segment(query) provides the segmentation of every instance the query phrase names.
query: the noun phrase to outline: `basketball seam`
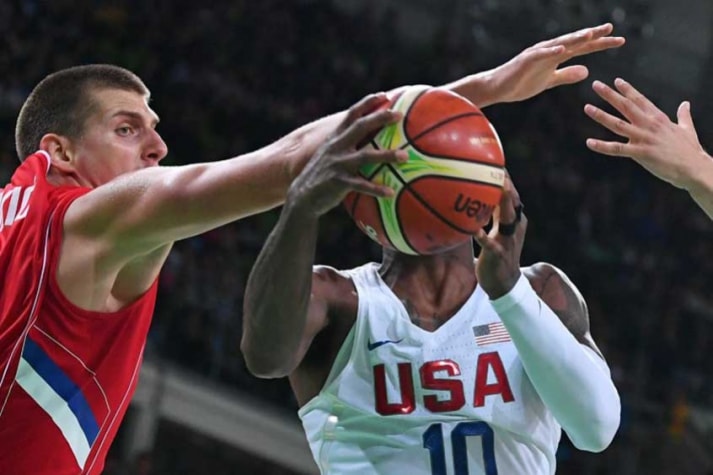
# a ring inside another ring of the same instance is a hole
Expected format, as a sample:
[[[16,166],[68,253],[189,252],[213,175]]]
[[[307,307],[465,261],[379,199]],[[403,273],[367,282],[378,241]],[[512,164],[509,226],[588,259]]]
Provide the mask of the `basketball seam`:
[[[413,250],[418,251],[404,231],[404,227],[398,209],[404,192],[410,192],[419,203],[436,218],[450,228],[467,236],[471,236],[472,232],[461,228],[450,221],[428,204],[421,195],[411,188],[410,183],[416,183],[425,176],[407,183],[398,170],[391,164],[382,164],[366,178],[371,179],[385,167],[401,182],[404,187],[396,198],[395,207],[397,211],[395,215],[398,231],[406,244]],[[485,117],[481,112],[468,112],[449,117],[434,124],[412,137],[408,133],[408,122],[413,108],[418,101],[429,89],[421,92],[415,97],[404,114],[403,123],[403,130],[405,143],[398,148],[402,150],[410,145],[418,152],[427,156],[431,155],[416,145],[415,141],[445,125],[467,117]],[[486,161],[453,156],[440,155],[433,158],[440,158],[479,164],[498,169],[502,169],[502,167]],[[398,250],[389,235],[381,212],[378,212],[378,217],[384,232],[385,238],[393,248]],[[452,177],[439,176],[439,178],[457,181],[476,183],[497,188],[497,186],[477,180],[465,180]],[[376,149],[380,149],[373,136],[370,144]],[[357,196],[353,205],[353,217],[360,196]]]
[[[494,164],[490,161],[486,161],[474,158],[465,158],[461,156],[443,155],[436,155],[425,150],[421,148],[415,143],[407,142],[402,148],[409,145],[416,151],[427,157],[447,159],[461,162],[470,163],[474,163],[495,168],[501,169],[504,167],[499,165]]]
[[[407,235],[404,231],[403,223],[401,221],[400,213],[398,212],[399,208],[399,204],[401,199],[404,194],[404,191],[409,190],[405,183],[399,179],[406,187],[400,192],[396,198],[395,209],[397,210],[396,215],[396,219],[400,234],[403,239],[410,248],[417,253],[421,254],[418,250],[409,239]],[[395,246],[393,247],[403,253],[403,252]],[[392,167],[392,174],[396,175]]]
[[[384,236],[390,245],[391,245],[392,249],[399,250],[389,235],[387,228],[385,224],[381,210],[377,201],[376,205],[377,207],[377,213],[381,226],[384,231]],[[396,213],[397,220],[397,224],[399,228],[399,232],[403,237],[403,231],[398,217],[398,213]],[[378,200],[378,197],[373,199]]]
[[[358,202],[361,197],[361,194],[357,192],[355,192],[355,198],[352,204],[350,216],[353,218],[355,217],[355,213]]]
[[[425,156],[437,159],[441,158],[451,160],[468,163],[476,163],[481,165],[499,169],[501,170],[505,167],[490,162],[477,159],[469,158],[465,158],[456,156],[442,155],[435,155],[424,150],[420,148],[414,144],[409,143],[414,150],[420,153]]]
[[[464,182],[471,183],[476,183],[480,185],[501,189],[502,187],[495,184],[479,180],[473,179],[468,178],[468,179],[457,177],[445,175],[438,175],[434,174],[430,175],[421,176],[412,180],[408,182],[410,186],[410,184],[415,183],[421,180],[429,178],[437,178],[440,180],[448,180]]]
[[[396,178],[404,184],[404,189],[412,193],[415,198],[428,210],[435,216],[448,226],[457,231],[470,236],[472,235],[472,232],[463,229],[455,225],[443,216],[426,202],[418,193],[411,189],[408,183],[397,173],[389,163],[388,167],[391,168],[392,173],[398,177]],[[403,189],[400,194],[403,193]],[[397,215],[398,218],[398,212]]]
[[[403,123],[403,130],[405,142],[399,149],[405,149],[409,144],[417,151],[426,155],[432,155],[417,146],[414,142],[423,136],[453,121],[466,117],[485,117],[482,112],[468,112],[453,116],[436,123],[418,134],[414,138],[409,137],[407,123],[413,107],[421,97],[432,89],[426,89],[418,94],[413,100],[404,114]],[[475,159],[470,159],[454,156],[440,156],[443,158],[481,164],[501,168],[500,166],[487,162]]]
[[[384,164],[380,164],[370,175],[363,175],[367,180],[371,180],[374,177],[383,169],[385,165]]]
[[[451,122],[468,117],[482,117],[483,113],[473,112],[469,112],[451,116],[434,124],[412,137],[409,136],[406,124],[411,107],[409,109],[404,117],[404,133],[407,143],[401,146],[402,148],[413,141],[418,139],[427,134]]]
[[[362,175],[364,177],[368,180],[370,180],[380,172],[383,167],[383,164],[382,164],[376,168],[370,175]],[[370,143],[374,148],[376,150],[381,150],[378,145],[379,144],[375,141],[375,137],[372,137],[371,141],[370,139]],[[360,173],[361,174],[361,170]]]
[[[404,136],[408,145],[409,139],[407,129],[407,125],[410,114],[412,109],[416,103],[424,94],[431,89],[424,89],[412,100],[404,114],[402,125]]]
[[[376,213],[381,224],[381,226],[384,231],[384,236],[387,241],[393,249],[398,249],[394,244],[388,234],[378,203],[376,203],[377,209],[377,213]],[[351,210],[351,218],[354,220],[355,224],[357,223],[356,212],[357,205],[361,197],[365,195],[359,192],[354,192],[356,196],[352,205]],[[374,241],[368,233],[364,232],[372,241]],[[399,231],[403,235],[400,223],[398,223],[400,228]],[[379,241],[377,244],[382,245]]]

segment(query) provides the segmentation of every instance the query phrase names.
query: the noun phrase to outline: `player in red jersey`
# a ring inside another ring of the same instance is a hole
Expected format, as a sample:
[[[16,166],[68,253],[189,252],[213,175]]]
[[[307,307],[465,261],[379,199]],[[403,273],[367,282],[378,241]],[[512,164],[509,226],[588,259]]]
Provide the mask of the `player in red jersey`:
[[[148,107],[149,91],[137,76],[121,68],[105,65],[92,65],[67,69],[51,75],[37,85],[19,113],[16,134],[18,154],[24,159],[7,185],[0,189],[0,273],[4,285],[0,299],[0,471],[3,475],[98,474],[134,390],[156,294],[156,280],[173,242],[281,204],[289,183],[320,145],[335,133],[367,134],[396,119],[391,111],[372,112],[387,100],[384,94],[368,96],[346,112],[336,114],[307,125],[260,150],[228,160],[176,167],[158,167],[168,150],[155,128],[159,117]],[[558,65],[572,57],[622,45],[623,39],[611,37],[611,25],[601,25],[533,46],[494,70],[464,78],[447,86],[481,105],[526,99],[550,87],[584,80],[588,73],[582,65],[559,69]],[[353,152],[363,160],[396,161],[394,152]],[[382,188],[356,183],[361,192],[384,193]]]

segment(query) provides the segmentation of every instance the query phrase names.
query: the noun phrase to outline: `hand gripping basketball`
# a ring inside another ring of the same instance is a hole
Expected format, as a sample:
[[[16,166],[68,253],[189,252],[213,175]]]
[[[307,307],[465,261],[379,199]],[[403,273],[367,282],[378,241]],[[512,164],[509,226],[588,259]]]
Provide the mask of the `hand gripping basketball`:
[[[482,248],[476,264],[476,272],[479,283],[491,299],[499,298],[510,290],[516,283],[520,275],[520,259],[527,226],[527,219],[523,212],[523,207],[518,193],[508,174],[500,203],[493,216],[493,226],[488,234],[482,229],[475,235],[475,239]]]
[[[525,206],[521,203],[515,207],[515,219],[510,223],[499,223],[498,228],[500,235],[507,236],[511,236],[516,232],[517,226],[521,221],[522,217],[522,212]]]
[[[409,255],[432,255],[452,249],[471,240],[474,233],[488,223],[501,198],[505,177],[505,158],[501,143],[494,127],[479,108],[463,97],[448,90],[421,85],[402,88],[401,95],[395,95],[390,108],[404,113],[403,119],[379,131],[364,147],[371,149],[399,149],[408,152],[409,160],[405,164],[366,167],[360,170],[362,176],[374,183],[392,185],[395,192],[394,198],[383,199],[350,192],[344,202],[347,211],[361,230],[380,245]]]
[[[387,109],[377,109],[387,101],[383,94],[367,96],[349,110],[345,119],[337,128],[334,135],[318,150],[289,188],[286,204],[315,216],[320,216],[341,202],[348,192],[352,190],[379,197],[391,196],[393,192],[389,187],[371,182],[359,175],[358,170],[364,165],[378,163],[394,163],[406,161],[408,157],[403,151],[391,150],[358,149],[358,145],[375,132],[383,127],[400,119],[400,113]]]

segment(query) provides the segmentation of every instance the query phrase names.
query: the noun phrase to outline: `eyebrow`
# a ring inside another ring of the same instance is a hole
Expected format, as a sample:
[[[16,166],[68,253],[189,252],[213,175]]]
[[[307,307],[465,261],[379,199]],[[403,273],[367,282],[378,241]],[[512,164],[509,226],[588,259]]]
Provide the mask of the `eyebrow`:
[[[144,115],[133,111],[124,110],[120,110],[109,116],[112,118],[119,116],[126,116],[142,122],[144,119]],[[151,123],[154,128],[160,121],[160,118],[154,113],[152,115],[152,119]]]

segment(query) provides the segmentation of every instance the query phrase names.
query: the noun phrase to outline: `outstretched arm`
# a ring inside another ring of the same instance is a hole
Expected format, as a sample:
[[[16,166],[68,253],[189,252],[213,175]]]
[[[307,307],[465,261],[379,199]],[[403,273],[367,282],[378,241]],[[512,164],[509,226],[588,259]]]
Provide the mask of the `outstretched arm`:
[[[547,264],[538,264],[528,271],[540,294],[536,293],[530,282],[520,271],[519,263],[526,227],[526,217],[515,226],[514,233],[500,232],[501,223],[513,223],[515,219],[515,205],[521,202],[509,179],[505,193],[494,219],[495,224],[489,235],[482,230],[475,236],[482,249],[476,267],[479,283],[490,297],[493,305],[515,344],[524,368],[537,393],[578,448],[595,452],[603,451],[614,437],[620,421],[620,400],[610,376],[610,371],[590,336],[586,306],[571,282],[559,271]]]
[[[179,167],[161,167],[148,169],[120,177],[107,186],[99,187],[72,204],[65,219],[65,232],[71,237],[75,232],[82,241],[99,239],[107,255],[101,260],[111,267],[174,241],[195,235],[229,222],[269,209],[282,203],[288,186],[316,150],[345,118],[348,112],[341,112],[304,126],[272,144],[254,152],[224,161]],[[580,81],[588,75],[585,66],[571,66],[558,69],[561,63],[574,57],[623,45],[623,39],[609,36],[613,26],[607,24],[571,33],[530,47],[505,64],[493,70],[467,77],[445,86],[465,96],[481,107],[494,103],[523,100],[557,85]],[[387,101],[386,94],[375,94],[364,100],[373,110]]]
[[[370,134],[399,117],[396,112],[385,110],[360,118],[366,110],[351,110],[337,134],[307,165],[290,187],[287,199],[277,224],[269,236],[250,274],[244,298],[243,333],[241,347],[248,369],[256,376],[268,378],[287,376],[297,368],[316,334],[328,325],[329,299],[334,289],[328,273],[316,271],[312,273],[319,217],[341,202],[348,191],[353,190],[377,196],[389,196],[394,193],[391,189],[371,182],[358,175],[359,167],[368,163],[392,163],[406,159],[404,151],[355,149]]]
[[[574,58],[622,46],[626,41],[621,37],[610,36],[613,30],[612,24],[608,23],[599,26],[583,29],[541,42],[527,48],[507,62],[491,70],[471,75],[444,86],[465,97],[481,108],[497,103],[524,101],[546,90],[563,85],[578,83],[586,79],[589,73],[585,65],[573,65],[559,67],[564,63]]]
[[[657,106],[623,79],[615,79],[615,90],[597,80],[593,84],[594,91],[621,114],[623,118],[616,117],[590,104],[585,105],[585,113],[594,120],[616,134],[628,139],[628,143],[604,141],[591,138],[587,140],[587,146],[596,152],[611,156],[630,157],[655,176],[679,188],[685,189],[712,220],[713,218],[713,158],[707,154],[701,145],[691,116],[690,103],[684,102],[678,107],[677,123],[672,122]]]
[[[172,167],[153,167],[127,174],[93,190],[72,203],[65,217],[64,227],[67,241],[96,242],[102,250],[98,267],[112,269],[163,245],[198,234],[243,217],[267,210],[282,203],[288,186],[316,151],[345,119],[348,113],[342,112],[305,125],[279,140],[257,151],[223,161]],[[387,102],[386,94],[375,94],[366,97],[351,109],[363,112],[373,110]]]

